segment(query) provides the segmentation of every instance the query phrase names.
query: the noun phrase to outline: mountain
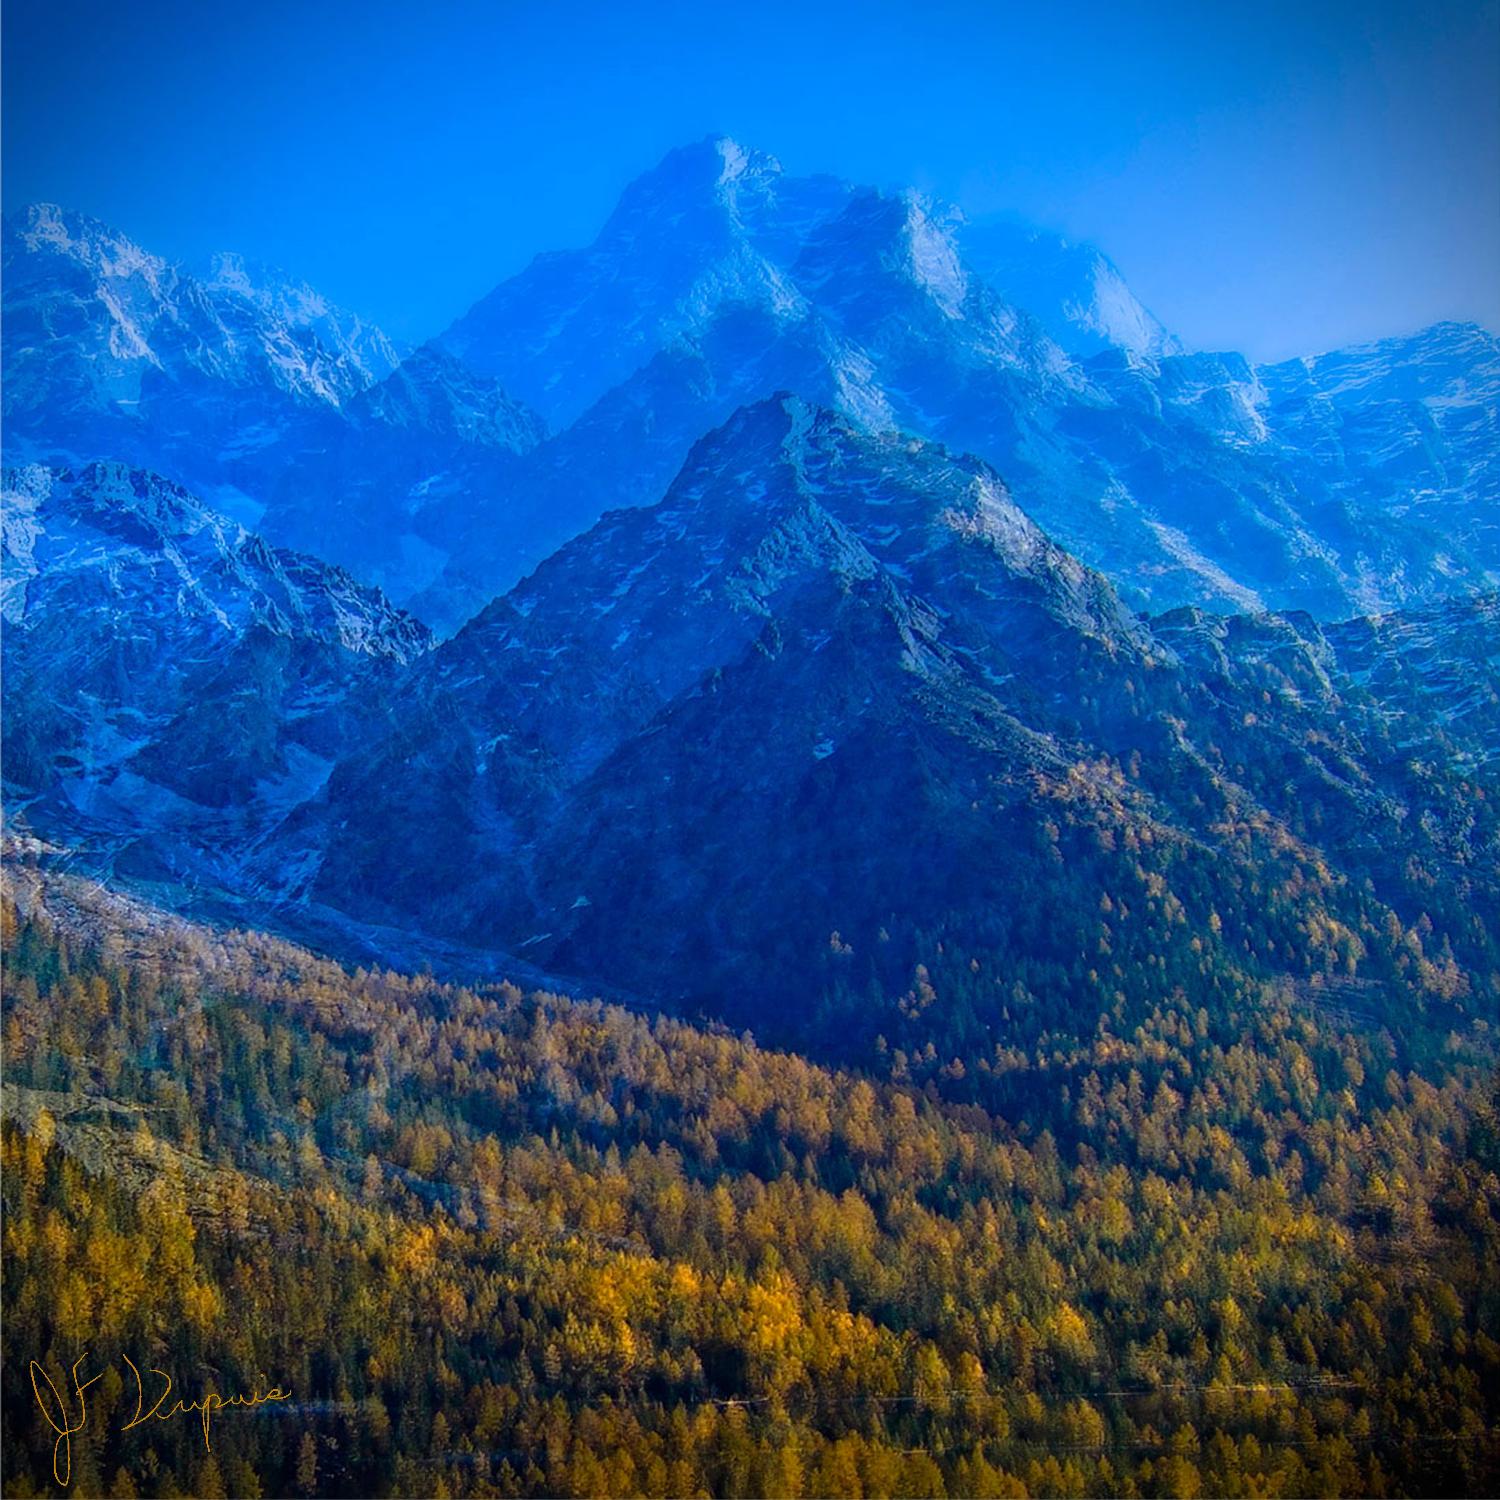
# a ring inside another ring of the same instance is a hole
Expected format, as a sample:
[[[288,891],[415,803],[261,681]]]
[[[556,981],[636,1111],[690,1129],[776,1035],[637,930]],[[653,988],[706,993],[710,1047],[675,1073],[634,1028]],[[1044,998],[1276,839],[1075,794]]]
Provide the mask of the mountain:
[[[980,628],[1000,651],[1046,635],[1038,621],[1011,619],[1005,593],[1044,593],[1071,622],[1066,645],[1076,653],[1095,635],[1130,650],[1136,628],[1103,584],[1057,550],[1013,506],[998,479],[977,463],[955,463],[939,450],[898,438],[864,438],[838,419],[789,398],[749,408],[703,442],[659,506],[613,513],[494,604],[412,676],[392,740],[341,773],[329,835],[335,846],[317,893],[334,904],[350,891],[481,897],[485,883],[519,856],[528,836],[557,811],[557,796],[707,677],[732,666],[784,618],[798,617],[805,592],[823,604],[827,587],[858,589],[878,611],[899,569],[956,610],[982,606]],[[374,833],[396,789],[396,764],[404,764],[400,796],[441,810],[451,842],[391,859]],[[968,538],[976,555],[1009,547],[1015,565],[978,600],[958,563]],[[473,886],[439,873],[473,860]],[[351,820],[338,807],[343,794],[364,809]]]
[[[674,153],[629,188],[597,241],[585,250],[547,255],[480,302],[437,342],[547,412],[557,430],[506,488],[508,526],[483,533],[418,600],[428,613],[467,614],[613,506],[654,502],[702,432],[782,388],[836,408],[868,431],[908,430],[984,457],[1003,473],[1025,510],[1141,607],[1305,608],[1325,619],[1493,586],[1500,566],[1494,537],[1477,525],[1439,545],[1418,496],[1474,499],[1473,478],[1496,445],[1485,419],[1499,400],[1491,337],[1476,328],[1444,346],[1441,330],[1381,347],[1385,391],[1405,390],[1389,425],[1299,406],[1285,368],[1262,371],[1235,354],[1181,354],[1098,252],[1010,226],[976,225],[922,197],[786,176],[773,159],[719,138]],[[1494,510],[1483,489],[1474,511]]]
[[[1500,382],[1493,336],[1453,324],[1369,347],[1261,368],[1232,353],[1181,353],[1098,251],[1013,225],[973,222],[924,196],[788,175],[773,158],[715,137],[674,152],[630,186],[590,247],[541,256],[388,374],[384,341],[298,283],[221,258],[198,279],[167,267],[101,227],[44,209],[21,216],[7,232],[7,443],[14,458],[75,463],[87,457],[123,458],[171,477],[281,545],[325,556],[449,634],[611,509],[657,502],[702,434],[782,390],[838,411],[869,434],[904,430],[981,457],[1004,476],[1019,505],[1070,551],[1111,578],[1133,608],[1304,609],[1327,621],[1492,588],[1500,577],[1493,483]]]
[[[1101,894],[1137,910],[1115,972],[1132,988],[1156,967],[1202,980],[1204,943],[1237,979],[1316,970],[1373,946],[1387,912],[1425,910],[1456,951],[1466,940],[1463,910],[1496,892],[1491,750],[1497,692],[1493,597],[1394,621],[1322,627],[1309,616],[1224,618],[1193,610],[1141,622],[1106,581],[1061,550],[1025,516],[987,465],[905,437],[864,434],[843,418],[784,397],[748,408],[701,442],[659,506],[611,513],[412,669],[389,708],[390,735],[353,753],[284,827],[258,870],[267,884],[294,867],[282,895],[492,948],[799,1039],[822,1024],[807,1007],[838,985],[828,954],[858,953],[856,972],[889,992],[943,930],[1055,1000],[1105,983],[1083,958],[1095,949]],[[891,1019],[874,1001],[847,1031],[868,1041]],[[1437,735],[1445,748],[1430,764],[1420,747]]]
[[[5,473],[3,583],[7,803],[59,835],[74,831],[127,866],[232,881],[234,853],[311,793],[365,732],[357,696],[419,657],[431,645],[427,629],[336,568],[271,547],[167,480],[120,464],[92,464],[77,472],[31,467]]]
[[[817,291],[833,265],[803,260],[810,246],[826,237],[872,247],[888,269],[933,297],[949,319],[960,319],[969,270],[989,279],[1009,305],[1039,316],[1048,329],[1094,328],[1089,353],[1107,344],[1145,353],[1175,352],[1175,343],[1135,301],[1114,268],[1098,251],[1021,230],[1007,259],[996,225],[967,226],[962,216],[911,193],[882,194],[825,177],[790,178],[775,159],[722,136],[670,152],[658,167],[630,185],[596,240],[585,251],[548,253],[483,299],[441,335],[441,343],[466,362],[495,376],[561,428],[681,338],[692,339],[724,313],[766,312],[790,327],[830,300]],[[991,271],[1016,271],[1021,286],[1013,289]],[[1018,292],[1041,292],[1036,305]],[[894,237],[884,231],[897,218]]]
[[[442,335],[438,343],[468,364],[494,377],[558,427],[568,425],[677,338],[697,331],[721,311],[752,307],[795,318],[803,300],[784,272],[811,227],[837,212],[851,190],[833,178],[787,179],[774,158],[718,136],[671,152],[657,168],[629,186],[595,242],[584,251],[541,254],[525,271],[495,289]]]
[[[1086,358],[1110,348],[1139,356],[1160,357],[1183,353],[1181,343],[1139,302],[1112,261],[1094,245],[1073,242],[1020,221],[996,215],[963,224],[958,240],[965,260],[1009,302],[1032,313],[1059,345],[1076,358]]]
[[[486,379],[428,346],[403,359],[380,331],[284,273],[221,254],[195,273],[169,264],[96,221],[43,205],[9,218],[5,227],[5,440],[8,459],[77,466],[92,459],[124,460],[179,482],[277,543],[328,558],[405,600],[430,582],[470,535],[493,521],[486,505],[450,503],[475,493],[487,501],[505,484],[505,460],[536,445],[544,432],[538,418]]]
[[[252,521],[263,509],[267,474],[276,471],[321,413],[336,413],[343,403],[394,368],[396,353],[382,335],[292,281],[258,276],[234,259],[221,258],[205,280],[167,263],[96,220],[41,204],[7,218],[4,229],[4,406],[7,460],[75,464],[96,459],[124,460],[160,470],[193,484],[218,504]]]
[[[171,265],[95,219],[37,204],[6,220],[7,410],[12,419],[65,416],[52,407],[61,391],[75,394],[82,418],[90,401],[104,414],[145,420],[147,405],[164,384],[197,381],[277,392],[295,401],[337,405],[389,373],[399,361],[396,351],[382,334],[282,273],[250,267],[237,256],[217,256],[202,278]]]

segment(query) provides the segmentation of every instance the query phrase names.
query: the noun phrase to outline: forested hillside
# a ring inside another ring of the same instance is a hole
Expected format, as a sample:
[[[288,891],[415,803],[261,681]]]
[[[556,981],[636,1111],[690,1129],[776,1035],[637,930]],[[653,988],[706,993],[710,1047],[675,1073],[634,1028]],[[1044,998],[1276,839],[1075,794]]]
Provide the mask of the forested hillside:
[[[1381,988],[1315,981],[1242,992],[1211,1013],[1166,986],[1152,1003],[1079,1021],[1067,1045],[1021,1023],[1003,1047],[950,1059],[888,1051],[883,1068],[841,1074],[716,1030],[503,986],[479,991],[386,972],[350,972],[272,937],[199,928],[37,865],[12,865],[5,908],[5,1493],[53,1494],[54,1433],[29,1388],[28,1358],[59,1382],[103,1372],[71,1448],[70,1494],[177,1495],[1326,1495],[1487,1492],[1500,1480],[1500,1148],[1493,1027],[1443,1001],[1395,1007]],[[135,1408],[123,1358],[171,1372],[185,1395],[286,1387],[289,1400],[216,1417],[209,1451],[195,1415],[122,1433]],[[894,1005],[918,1013],[949,979],[924,968]]]

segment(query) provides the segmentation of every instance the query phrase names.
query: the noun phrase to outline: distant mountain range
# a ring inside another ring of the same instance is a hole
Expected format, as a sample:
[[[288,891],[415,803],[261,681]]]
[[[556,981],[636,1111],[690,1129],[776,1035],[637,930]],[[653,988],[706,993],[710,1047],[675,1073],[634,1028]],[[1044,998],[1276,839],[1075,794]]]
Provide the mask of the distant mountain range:
[[[974,223],[917,195],[859,189],[830,178],[791,179],[770,158],[718,137],[676,152],[628,188],[596,242],[582,250],[542,255],[392,372],[396,353],[380,335],[289,279],[222,256],[202,278],[173,270],[94,222],[40,208],[17,217],[6,231],[7,440],[11,458],[66,464],[105,455],[156,469],[283,544],[335,560],[448,633],[610,509],[658,500],[699,437],[742,406],[786,389],[839,412],[866,432],[906,431],[982,457],[1004,475],[1023,508],[1082,560],[1107,572],[1134,607],[1304,608],[1325,619],[1400,607],[1500,583],[1495,462],[1500,345],[1481,328],[1450,324],[1364,348],[1262,368],[1233,355],[1183,354],[1098,251],[1004,222]]]
[[[327,935],[376,929],[600,982],[617,990],[794,1033],[811,1008],[841,1007],[852,1047],[900,1029],[891,999],[932,952],[960,948],[1022,993],[1108,1002],[1115,987],[1355,971],[1387,932],[1425,919],[1422,983],[1446,994],[1450,971],[1495,968],[1476,906],[1500,910],[1499,343],[1467,324],[1275,366],[1181,350],[1098,251],[1008,223],[976,224],[919,196],[787,176],[772,159],[717,138],[677,152],[629,187],[594,245],[545,256],[409,353],[289,277],[222,256],[198,273],[168,266],[98,223],[43,207],[9,219],[5,233],[4,681],[9,813],[105,869]]]

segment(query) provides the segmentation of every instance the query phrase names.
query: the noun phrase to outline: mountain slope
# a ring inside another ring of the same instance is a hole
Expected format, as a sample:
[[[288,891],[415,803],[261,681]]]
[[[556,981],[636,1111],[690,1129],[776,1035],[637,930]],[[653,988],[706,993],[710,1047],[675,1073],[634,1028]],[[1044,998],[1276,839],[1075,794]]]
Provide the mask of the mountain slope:
[[[905,438],[866,436],[842,419],[783,398],[747,409],[702,442],[660,506],[610,514],[413,670],[392,708],[393,735],[343,763],[285,831],[292,847],[321,851],[288,895],[514,952],[542,964],[772,1027],[791,1025],[797,991],[827,994],[831,932],[879,986],[897,985],[935,929],[950,931],[1052,996],[1109,986],[1092,964],[1102,895],[1140,907],[1113,941],[1131,987],[1162,964],[1178,975],[1320,972],[1374,950],[1387,912],[1425,910],[1455,952],[1469,939],[1464,910],[1497,890],[1489,751],[1497,686],[1492,605],[1454,605],[1423,623],[1320,628],[1308,617],[1221,621],[1194,611],[1143,625],[1106,583],[1044,537],[984,465]],[[1428,687],[1432,659],[1462,663],[1439,696]],[[1441,732],[1446,754],[1429,766],[1416,747]],[[392,832],[441,825],[441,846]],[[878,1007],[852,1030],[872,1042]]]
[[[1483,1018],[1362,992],[1280,986],[1211,1008],[1179,993],[1040,1033],[1038,1007],[1009,992],[1009,1024],[954,1055],[887,1047],[873,1074],[838,1070],[713,1029],[501,985],[442,985],[430,975],[343,965],[260,932],[205,928],[63,870],[42,854],[5,863],[0,932],[7,983],[3,1206],[11,1231],[2,1307],[10,1336],[65,1380],[75,1293],[118,1262],[147,1268],[159,1364],[293,1377],[303,1410],[338,1406],[338,1445],[319,1445],[316,1476],[326,1493],[414,1495],[473,1487],[476,1453],[506,1494],[1006,1494],[1169,1489],[1202,1494],[1490,1494],[1500,1467],[1488,1334],[1500,1232],[1492,1030]],[[158,1425],[148,1461],[160,1488],[286,1495],[306,1488],[308,1445],[228,1409],[218,1414],[213,1455],[194,1422]],[[19,1362],[5,1363],[3,1468],[9,1490],[47,1479],[56,1441]],[[140,1444],[113,1422],[74,1451],[73,1486],[144,1463]],[[89,1371],[121,1371],[140,1334],[106,1309],[89,1335]],[[943,972],[914,982],[906,1009],[932,1016],[962,999]],[[1228,1364],[1238,1385],[1274,1386],[1278,1408],[1199,1393]],[[484,1368],[483,1400],[452,1401],[454,1370]],[[435,1449],[427,1430],[392,1413],[446,1410]],[[1164,1455],[1163,1410],[1180,1437]]]
[[[134,867],[198,862],[230,879],[235,853],[313,791],[366,730],[356,699],[360,691],[395,674],[430,646],[425,628],[340,571],[304,556],[276,550],[162,478],[117,464],[95,464],[75,473],[34,467],[6,473],[4,504],[4,650],[7,739],[5,768],[10,807],[60,834],[72,829],[129,853]]]

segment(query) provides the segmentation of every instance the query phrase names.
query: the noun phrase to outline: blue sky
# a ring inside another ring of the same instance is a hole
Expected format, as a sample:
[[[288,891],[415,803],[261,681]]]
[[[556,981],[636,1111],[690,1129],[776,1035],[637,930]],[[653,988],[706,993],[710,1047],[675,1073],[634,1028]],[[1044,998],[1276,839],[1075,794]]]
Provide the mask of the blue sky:
[[[4,8],[4,194],[7,207],[42,198],[92,213],[174,259],[230,248],[284,265],[406,339],[431,334],[539,250],[587,242],[626,182],[673,146],[720,130],[778,155],[790,171],[824,170],[880,185],[914,183],[978,213],[1008,209],[1105,246],[1141,297],[1189,343],[1278,358],[1458,316],[1500,326],[1500,0],[1391,4],[1216,0],[1195,4],[902,3],[578,4],[269,0],[236,7],[210,0],[6,0]]]

